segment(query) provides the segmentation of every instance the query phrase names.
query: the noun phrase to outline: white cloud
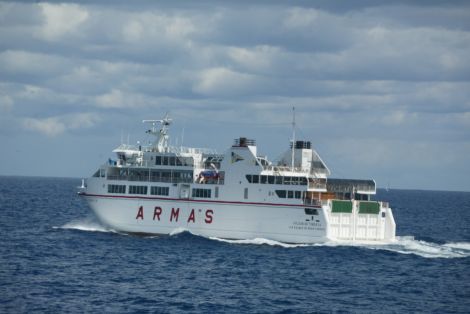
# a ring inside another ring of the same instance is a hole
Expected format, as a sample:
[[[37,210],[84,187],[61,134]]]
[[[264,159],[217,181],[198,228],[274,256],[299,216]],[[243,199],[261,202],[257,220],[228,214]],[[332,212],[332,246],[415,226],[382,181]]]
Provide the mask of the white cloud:
[[[0,53],[0,78],[8,74],[14,78],[22,77],[25,75],[36,77],[40,76],[43,77],[54,75],[65,72],[67,70],[69,61],[65,57],[51,55],[47,54],[20,50],[7,50]]]
[[[14,102],[12,98],[10,96],[6,95],[0,95],[0,112],[10,112],[13,107]]]
[[[405,112],[400,110],[395,110],[397,111],[394,111],[389,114],[383,116],[382,121],[385,125],[393,125],[397,126],[405,122],[406,117],[406,113]]]
[[[287,17],[283,21],[284,26],[288,28],[304,28],[310,26],[319,16],[318,10],[312,9],[294,8],[289,10]]]
[[[45,20],[43,25],[37,35],[42,38],[49,41],[56,41],[62,39],[64,36],[76,33],[78,29],[89,17],[88,11],[82,7],[76,4],[60,3],[62,4],[40,3],[39,6],[40,7]]]
[[[123,92],[121,89],[113,88],[112,90],[104,94],[100,95],[95,98],[96,106],[107,109],[120,108],[129,108],[144,107],[154,103],[144,95],[136,93]]]
[[[122,92],[118,89],[113,89],[108,93],[98,96],[96,99],[97,104],[102,107],[109,108],[119,108],[124,107],[127,105],[124,99],[124,96]]]
[[[258,70],[268,70],[273,71],[272,67],[274,67],[273,60],[277,59],[281,52],[279,48],[265,45],[261,45],[250,49],[251,48],[232,47],[228,48],[228,56],[238,64],[242,66],[244,70],[248,72],[252,72]]]
[[[32,131],[38,132],[45,135],[50,137],[54,137],[62,134],[70,130],[80,129],[93,127],[97,122],[101,121],[101,117],[95,113],[80,113],[76,114],[72,114],[60,116],[56,116],[45,118],[24,118],[22,121],[22,125],[24,129]]]
[[[193,88],[195,92],[205,95],[235,95],[241,93],[246,93],[256,82],[253,76],[241,73],[235,72],[229,69],[222,67],[217,67],[204,70],[200,73],[199,78]]]
[[[129,42],[133,42],[140,41],[143,37],[144,32],[144,28],[140,21],[131,20],[127,24],[123,26],[123,36],[125,40]]]
[[[379,143],[389,140],[413,143],[417,141],[469,143],[470,47],[469,6],[462,3],[397,5],[364,2],[351,4],[302,3],[302,7],[292,7],[291,3],[256,1],[242,5],[225,2],[215,3],[203,1],[184,7],[168,2],[121,2],[117,5],[101,1],[78,4],[53,2],[40,3],[16,2],[0,3],[0,113],[2,135],[19,119],[25,129],[51,136],[67,135],[83,128],[99,129],[100,136],[108,136],[116,124],[124,128],[145,116],[154,117],[168,110],[188,121],[209,116],[224,129],[217,139],[239,132],[240,127],[226,128],[228,121],[246,121],[246,131],[256,135],[267,131],[257,125],[290,122],[290,107],[295,104],[299,113],[299,126],[310,132],[307,137],[333,144],[331,150],[341,151],[339,140],[347,136],[352,140],[345,145],[353,150],[355,140],[367,141],[372,136],[379,144],[364,142],[371,151],[371,161],[379,167],[387,148]],[[264,146],[275,146],[282,130],[274,137],[269,129]],[[212,130],[209,126],[198,126],[196,141]],[[105,122],[97,126],[97,120],[92,114],[76,115],[96,110]],[[403,154],[411,145],[396,147],[397,155]],[[430,167],[436,164],[437,156],[430,156]],[[410,158],[410,168],[419,158]],[[454,151],[449,150],[442,153],[453,155]],[[396,160],[386,159],[392,166]],[[359,170],[362,158],[355,165]]]
[[[67,129],[64,123],[60,121],[59,117],[52,117],[50,118],[41,119],[29,118],[25,118],[23,121],[23,127],[28,130],[36,131],[45,135],[53,137],[63,133]]]
[[[122,34],[124,41],[132,43],[139,42],[149,44],[162,44],[154,41],[157,40],[162,40],[170,42],[174,42],[187,39],[186,38],[191,34],[198,31],[190,18],[183,15],[172,15],[155,12],[147,12],[143,13],[138,13],[130,14],[124,17],[124,23],[122,27]]]

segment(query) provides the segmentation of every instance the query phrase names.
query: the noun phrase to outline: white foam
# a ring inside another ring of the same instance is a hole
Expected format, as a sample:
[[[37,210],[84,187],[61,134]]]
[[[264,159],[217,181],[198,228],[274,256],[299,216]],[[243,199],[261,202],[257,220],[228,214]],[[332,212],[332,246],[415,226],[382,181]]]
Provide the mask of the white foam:
[[[444,245],[447,247],[449,247],[454,249],[458,249],[466,251],[470,251],[470,242],[451,242]]]
[[[176,228],[169,233],[170,236],[172,236],[180,234],[184,232],[188,232],[191,233],[188,229],[181,227],[177,227],[179,228]]]
[[[396,241],[387,244],[381,243],[375,243],[335,242],[330,242],[310,244],[290,244],[272,240],[261,238],[238,240],[231,240],[214,237],[210,237],[210,239],[231,244],[250,245],[264,245],[277,246],[285,248],[312,247],[320,247],[324,246],[331,247],[351,246],[377,250],[385,250],[402,254],[412,254],[427,258],[459,258],[470,257],[470,242],[451,242],[443,244],[439,244],[420,240],[416,240],[413,236],[397,236]],[[67,229],[94,232],[117,232],[89,219],[84,220],[72,221],[60,227],[53,226],[54,229]],[[186,232],[192,233],[187,228],[176,228],[168,235],[173,236]]]
[[[470,257],[469,243],[465,242],[456,242],[444,244],[439,244],[420,240],[416,240],[413,236],[406,236],[402,237],[397,237],[397,241],[394,243],[377,247],[377,248],[400,253],[403,254],[413,254],[427,258],[455,258]]]
[[[400,237],[397,237],[393,243],[386,244],[382,243],[373,244],[369,243],[339,242],[330,242],[310,244],[289,244],[262,238],[249,239],[245,240],[230,240],[212,237],[210,239],[233,244],[265,245],[278,246],[286,248],[309,247],[323,247],[321,246],[333,247],[350,246],[376,250],[385,250],[403,254],[412,254],[427,258],[455,258],[470,257],[470,243],[466,242],[455,242],[444,244],[440,244],[417,240],[412,236],[404,236]]]
[[[310,246],[312,245],[306,244],[289,244],[272,240],[261,238],[250,239],[242,240],[233,240],[223,239],[215,237],[210,237],[210,239],[228,243],[235,244],[242,244],[263,245],[279,246],[283,247],[288,248],[303,247]]]
[[[77,220],[79,221],[74,221],[67,223],[60,227],[53,226],[55,227],[52,228],[57,229],[67,229],[84,231],[93,232],[115,232],[114,230],[107,228],[104,226],[94,221],[88,220]]]

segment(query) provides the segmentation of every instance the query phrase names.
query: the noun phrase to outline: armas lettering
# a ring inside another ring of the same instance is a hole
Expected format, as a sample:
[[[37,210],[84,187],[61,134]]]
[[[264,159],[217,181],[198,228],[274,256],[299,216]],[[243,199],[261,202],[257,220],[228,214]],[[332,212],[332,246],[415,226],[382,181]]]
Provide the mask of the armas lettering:
[[[161,221],[164,216],[164,210],[160,206],[155,206],[153,212],[153,221]],[[170,212],[169,221],[172,222],[178,222],[180,215],[180,208],[176,208],[172,207]],[[213,222],[214,212],[212,209],[205,210],[204,221],[206,224],[210,224]],[[192,208],[186,221],[188,223],[196,223],[196,210]],[[144,220],[144,210],[143,206],[139,206],[137,210],[136,220]],[[199,210],[200,213],[203,210]]]

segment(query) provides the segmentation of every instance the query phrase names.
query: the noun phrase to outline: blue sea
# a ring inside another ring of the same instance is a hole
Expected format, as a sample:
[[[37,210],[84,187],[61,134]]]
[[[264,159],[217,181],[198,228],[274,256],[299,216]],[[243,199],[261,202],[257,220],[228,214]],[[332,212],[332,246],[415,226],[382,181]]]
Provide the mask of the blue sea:
[[[394,211],[399,239],[396,244],[385,246],[342,246],[333,244],[311,245],[292,245],[261,239],[242,241],[228,241],[200,237],[185,232],[159,237],[146,237],[116,233],[100,225],[85,203],[76,193],[80,179],[9,177],[0,177],[0,313],[60,313],[64,312],[161,313],[269,313],[368,312],[394,313],[405,312],[470,313],[470,193],[405,190],[378,191],[377,199],[389,201]]]

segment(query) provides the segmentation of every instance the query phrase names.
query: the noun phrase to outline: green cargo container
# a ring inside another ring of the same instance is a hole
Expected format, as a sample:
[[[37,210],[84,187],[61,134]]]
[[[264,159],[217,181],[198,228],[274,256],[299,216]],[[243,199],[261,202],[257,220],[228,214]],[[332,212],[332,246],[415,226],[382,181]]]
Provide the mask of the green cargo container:
[[[378,214],[380,211],[380,204],[377,202],[360,202],[359,207],[359,214]]]
[[[333,200],[332,203],[332,213],[352,213],[352,201]]]

